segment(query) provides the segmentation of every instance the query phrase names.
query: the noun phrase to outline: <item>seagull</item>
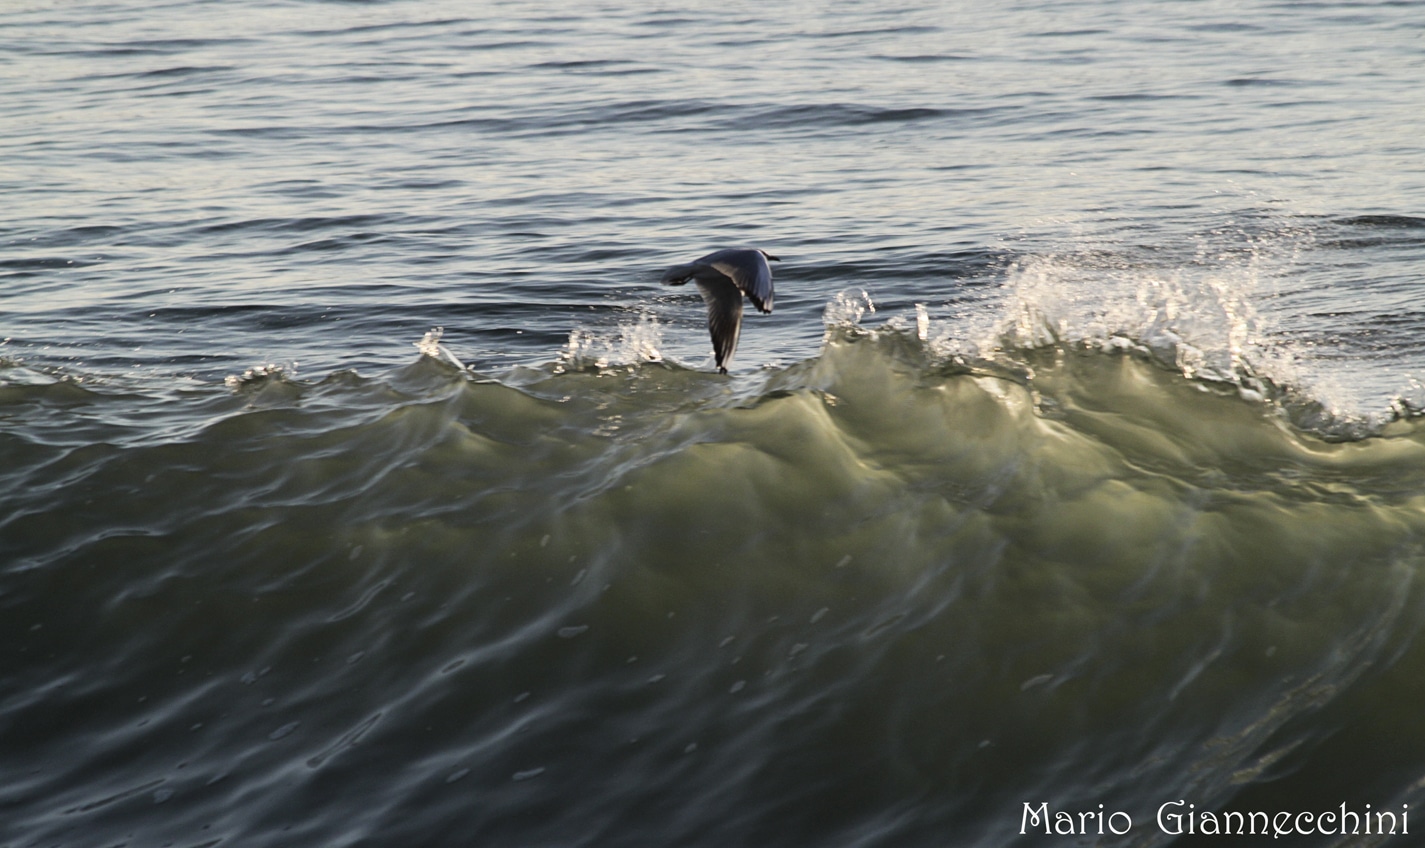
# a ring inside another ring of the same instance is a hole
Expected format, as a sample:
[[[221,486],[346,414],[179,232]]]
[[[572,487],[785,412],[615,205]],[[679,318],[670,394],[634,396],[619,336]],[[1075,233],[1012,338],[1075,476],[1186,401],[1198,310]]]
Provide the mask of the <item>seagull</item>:
[[[742,314],[742,299],[745,295],[761,313],[772,313],[774,297],[771,271],[768,261],[781,261],[775,256],[756,248],[727,248],[709,254],[688,264],[676,265],[663,274],[661,282],[666,285],[683,285],[690,279],[695,281],[708,308],[708,325],[719,373],[728,374],[726,365],[732,358],[739,339]]]

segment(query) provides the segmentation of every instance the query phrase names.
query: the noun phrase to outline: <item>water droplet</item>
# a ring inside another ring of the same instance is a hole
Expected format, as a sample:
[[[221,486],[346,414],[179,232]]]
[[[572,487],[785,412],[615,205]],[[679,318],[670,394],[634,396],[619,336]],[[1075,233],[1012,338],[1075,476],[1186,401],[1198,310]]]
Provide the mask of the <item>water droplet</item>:
[[[462,779],[470,773],[470,769],[466,768],[461,768],[450,775],[446,778],[445,783],[450,784]]]
[[[586,625],[579,625],[577,626],[569,626],[558,629],[557,633],[560,638],[569,639],[579,636],[590,628]]]
[[[746,684],[746,680],[738,680],[729,688],[729,693],[734,694],[745,688]]]
[[[280,727],[276,730],[269,734],[268,738],[273,741],[282,739],[289,735],[299,726],[300,722],[291,722]]]
[[[521,781],[531,779],[542,775],[546,770],[543,766],[516,772],[512,777],[512,781]]]
[[[821,607],[810,619],[808,622],[814,624],[818,622],[829,612],[829,608],[825,607]]]

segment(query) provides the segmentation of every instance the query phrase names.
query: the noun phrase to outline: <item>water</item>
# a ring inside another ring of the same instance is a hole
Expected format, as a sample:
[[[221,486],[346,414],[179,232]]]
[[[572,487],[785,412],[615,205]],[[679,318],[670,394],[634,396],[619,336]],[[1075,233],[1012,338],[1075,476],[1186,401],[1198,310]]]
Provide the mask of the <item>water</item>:
[[[1159,826],[1157,810],[1409,813],[1424,803],[1425,739],[1418,726],[1425,527],[1425,362],[1418,280],[1425,254],[1421,128],[1425,11],[1419,3],[1053,3],[836,6],[243,2],[11,4],[0,12],[0,276],[0,845],[1177,845],[1212,839]],[[657,285],[664,268],[733,243],[777,253],[775,314],[748,314],[730,378],[715,375],[697,293]],[[1021,834],[1025,804],[1090,815],[1083,835]],[[1292,844],[1371,845],[1380,837],[1312,827]],[[1132,818],[1128,834],[1098,833],[1097,810]]]

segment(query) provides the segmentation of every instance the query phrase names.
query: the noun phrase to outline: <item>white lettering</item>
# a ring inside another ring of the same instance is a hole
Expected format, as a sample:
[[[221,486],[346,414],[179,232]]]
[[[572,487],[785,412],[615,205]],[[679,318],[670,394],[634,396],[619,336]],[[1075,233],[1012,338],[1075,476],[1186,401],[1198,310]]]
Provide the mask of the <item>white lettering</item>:
[[[1095,813],[1091,812],[1079,812],[1079,834],[1089,834],[1089,827],[1092,825]],[[1102,835],[1102,814],[1099,812],[1099,826],[1098,833]]]
[[[1044,831],[1046,835],[1051,835],[1050,822],[1050,817],[1047,807],[1047,802],[1042,802],[1036,810],[1031,808],[1028,802],[1024,801],[1020,835],[1026,834],[1028,826],[1038,824],[1042,813],[1044,825]]]
[[[1166,835],[1271,835],[1278,839],[1295,835],[1353,836],[1362,834],[1384,836],[1409,833],[1409,804],[1402,804],[1399,811],[1375,810],[1367,803],[1361,811],[1348,810],[1346,802],[1331,811],[1233,811],[1199,810],[1183,798],[1159,804],[1155,818],[1158,829]],[[1034,833],[1041,827],[1046,835],[1086,835],[1111,833],[1116,836],[1128,835],[1134,824],[1131,814],[1123,811],[1109,811],[1100,803],[1096,811],[1052,811],[1046,801],[1035,805],[1023,802],[1020,834]]]
[[[1317,830],[1324,835],[1332,835],[1336,833],[1335,829],[1329,830],[1324,829],[1329,821],[1334,823],[1337,815],[1333,812],[1325,812],[1320,814],[1317,820]]]
[[[1183,833],[1182,812],[1176,812],[1164,813],[1167,807],[1182,807],[1186,802],[1182,800],[1177,801],[1166,802],[1160,806],[1157,812],[1157,824],[1162,832],[1172,835],[1179,835]],[[1171,822],[1171,826],[1165,823],[1165,818]]]
[[[1359,833],[1360,818],[1358,814],[1352,811],[1347,811],[1344,802],[1340,807],[1340,819],[1341,825],[1338,833],[1343,835],[1347,834],[1346,828],[1347,826],[1346,820],[1349,815],[1351,821],[1351,829],[1350,834],[1355,835]]]
[[[1132,826],[1132,819],[1128,814],[1122,811],[1115,811],[1108,816],[1108,827],[1111,832],[1116,835],[1123,835],[1129,832]],[[1122,830],[1116,829],[1114,825],[1116,817],[1122,816],[1125,822]]]
[[[1200,819],[1201,833],[1209,835],[1215,835],[1220,833],[1219,827],[1219,823],[1215,814],[1210,811],[1205,811],[1199,815]]]
[[[1384,823],[1386,817],[1389,817],[1390,826],[1389,835],[1395,835],[1397,823],[1395,813],[1391,812],[1375,812],[1377,826],[1376,831],[1377,835],[1387,835]]]
[[[1256,811],[1249,814],[1249,835],[1257,835],[1257,818],[1260,817],[1261,823],[1261,834],[1266,835],[1269,831],[1269,818],[1265,812]]]

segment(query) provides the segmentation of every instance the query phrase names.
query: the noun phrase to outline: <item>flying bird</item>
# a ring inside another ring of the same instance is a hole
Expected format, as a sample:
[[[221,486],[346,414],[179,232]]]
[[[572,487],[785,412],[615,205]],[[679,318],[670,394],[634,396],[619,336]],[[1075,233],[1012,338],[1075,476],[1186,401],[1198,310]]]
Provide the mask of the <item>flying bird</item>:
[[[691,278],[697,285],[708,309],[708,327],[713,345],[718,372],[725,374],[737,346],[742,320],[742,301],[744,294],[761,313],[772,313],[774,296],[771,271],[768,261],[780,261],[777,257],[757,248],[729,248],[714,252],[692,262],[671,267],[662,277],[661,282],[667,285],[683,285]]]

